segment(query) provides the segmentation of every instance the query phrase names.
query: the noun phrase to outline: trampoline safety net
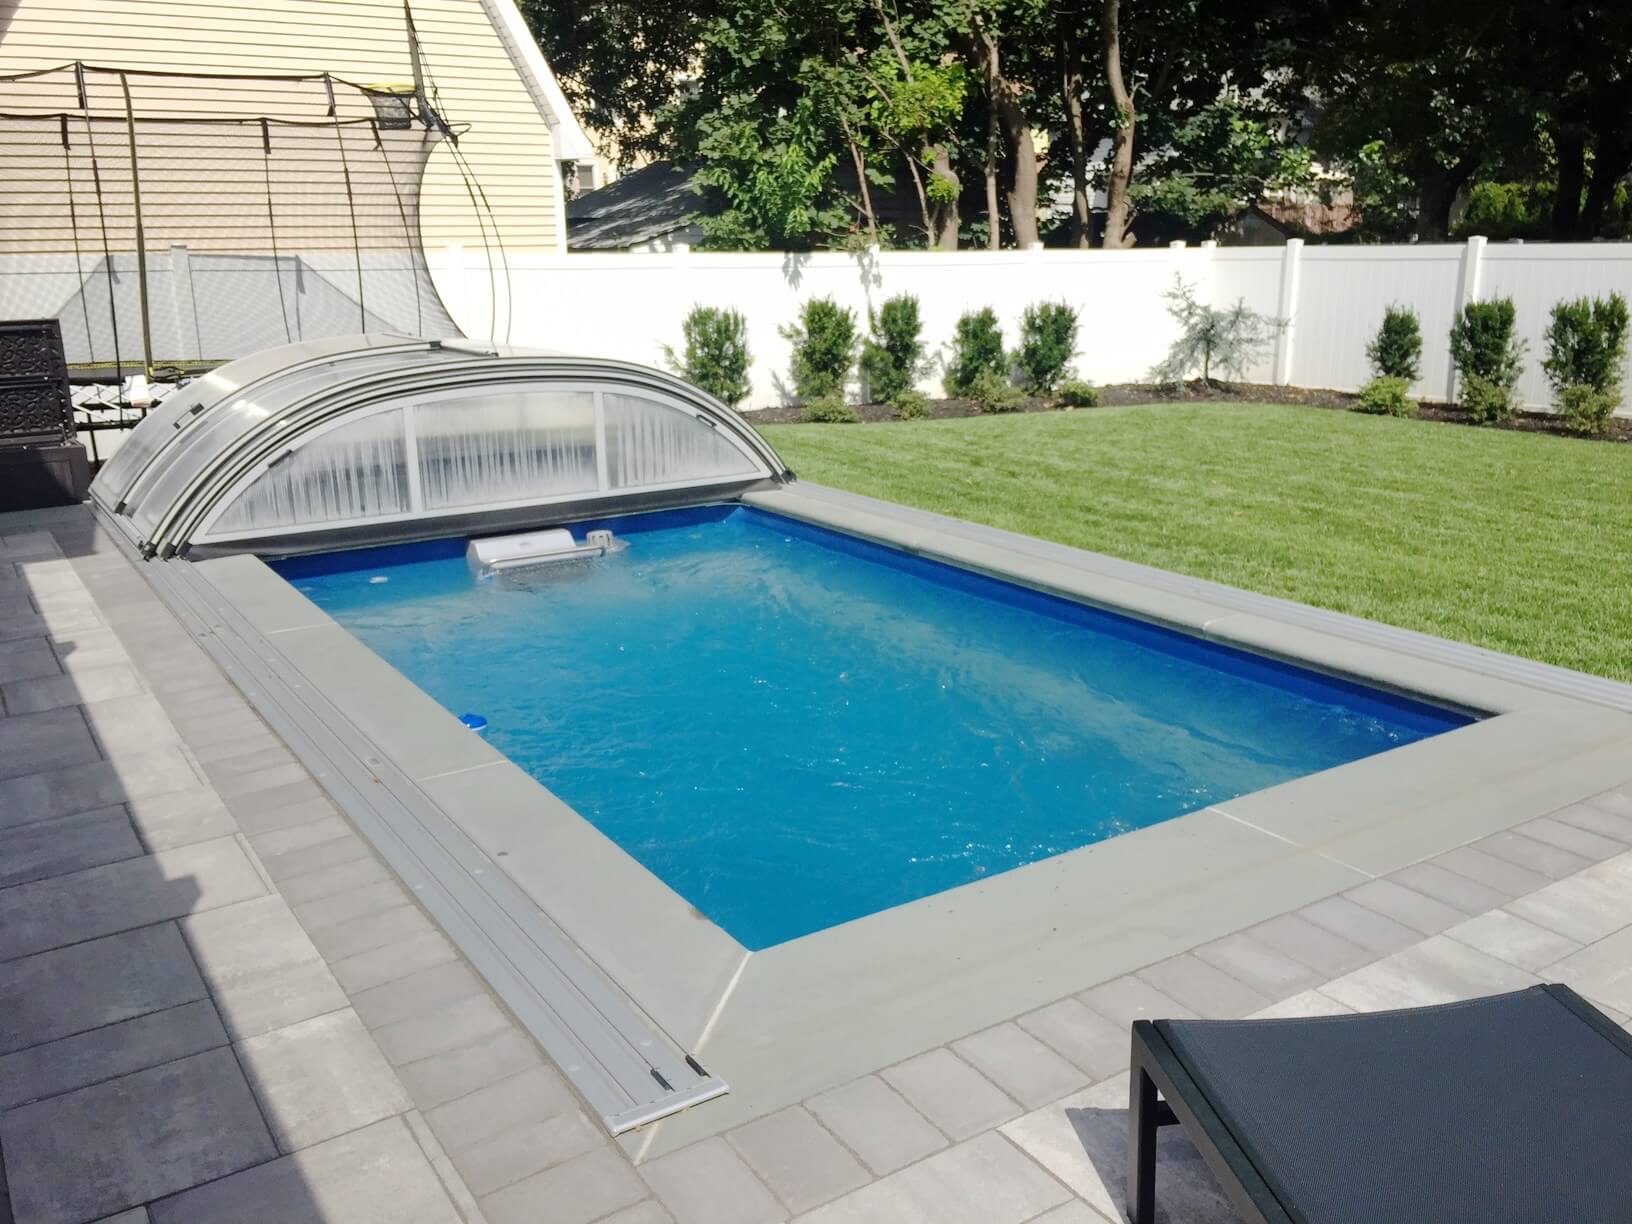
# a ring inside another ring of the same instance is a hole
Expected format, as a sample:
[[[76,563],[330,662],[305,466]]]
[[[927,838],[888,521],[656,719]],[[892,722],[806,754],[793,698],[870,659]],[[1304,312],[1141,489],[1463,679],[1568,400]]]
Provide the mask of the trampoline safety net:
[[[275,345],[329,336],[389,332],[440,339],[460,335],[432,284],[419,232],[419,190],[432,148],[453,134],[411,85],[356,84],[331,76],[234,76],[170,73],[77,64],[0,78],[0,317],[59,319],[69,363],[134,371],[208,367]]]

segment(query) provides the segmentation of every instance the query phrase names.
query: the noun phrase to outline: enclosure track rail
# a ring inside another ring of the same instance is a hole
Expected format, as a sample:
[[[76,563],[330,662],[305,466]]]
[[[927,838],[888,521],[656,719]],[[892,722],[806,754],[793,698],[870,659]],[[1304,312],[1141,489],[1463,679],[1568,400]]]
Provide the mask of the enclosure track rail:
[[[616,1135],[726,1093],[727,1085],[678,1048],[614,985],[462,831],[455,826],[337,710],[309,686],[285,678],[291,670],[274,647],[240,616],[188,562],[178,560],[137,564],[155,589],[387,862]],[[124,536],[114,526],[111,533],[128,549]]]

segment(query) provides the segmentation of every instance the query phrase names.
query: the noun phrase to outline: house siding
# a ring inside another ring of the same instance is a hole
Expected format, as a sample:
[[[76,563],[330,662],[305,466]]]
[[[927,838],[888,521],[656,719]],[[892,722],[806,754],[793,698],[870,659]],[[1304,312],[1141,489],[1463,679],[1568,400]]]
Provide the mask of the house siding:
[[[413,80],[401,0],[0,0],[0,74],[14,74],[79,61],[92,65],[164,72],[284,74],[327,73],[358,84],[404,83]],[[563,231],[558,175],[549,128],[480,0],[412,0],[414,20],[441,111],[457,128],[467,125],[457,149],[479,185],[508,251],[557,251]],[[485,212],[480,214],[449,147],[433,151],[422,186],[420,229],[428,251],[458,244],[483,248]],[[143,112],[198,113],[197,90],[176,91],[134,78]],[[222,113],[244,106],[223,93],[216,101]]]

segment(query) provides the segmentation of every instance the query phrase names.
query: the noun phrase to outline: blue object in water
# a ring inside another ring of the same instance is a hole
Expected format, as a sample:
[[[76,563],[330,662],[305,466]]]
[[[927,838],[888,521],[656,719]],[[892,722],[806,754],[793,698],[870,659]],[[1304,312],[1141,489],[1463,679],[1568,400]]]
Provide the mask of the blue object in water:
[[[461,723],[469,729],[478,733],[486,730],[489,721],[484,717],[473,713],[467,713],[460,716]]]
[[[746,508],[714,507],[594,522],[629,539],[629,551],[568,569],[544,567],[477,584],[464,564],[462,539],[289,560],[278,568],[351,631],[447,708],[493,710],[490,741],[747,947],[768,946],[1466,724],[1468,717]]]

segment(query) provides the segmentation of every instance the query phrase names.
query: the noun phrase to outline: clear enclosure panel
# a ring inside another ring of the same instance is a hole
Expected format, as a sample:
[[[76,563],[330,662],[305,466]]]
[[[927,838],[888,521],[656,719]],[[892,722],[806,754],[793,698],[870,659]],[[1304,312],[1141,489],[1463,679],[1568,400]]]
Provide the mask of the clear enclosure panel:
[[[214,533],[234,533],[354,520],[408,512],[409,500],[405,435],[402,411],[395,409],[356,420],[311,438],[283,460],[274,463],[233,502],[214,525]]]
[[[174,433],[148,475],[134,490],[132,520],[144,538],[151,538],[164,514],[187,498],[203,476],[241,441],[256,433],[271,437],[270,430],[291,428],[298,422],[285,411],[324,391],[368,375],[394,373],[457,359],[462,355],[446,350],[422,350],[350,353],[310,366],[297,366],[255,384],[245,395],[225,397],[223,402],[203,413],[198,421]],[[266,424],[275,414],[280,420]]]
[[[644,397],[609,393],[604,396],[608,474],[612,488],[625,488],[758,474],[761,467],[705,422],[675,407]]]
[[[125,497],[137,476],[157,452],[174,442],[188,415],[208,413],[253,382],[284,372],[289,366],[335,354],[357,357],[380,347],[400,348],[411,341],[399,336],[373,337],[351,336],[309,341],[297,346],[285,346],[240,358],[206,373],[168,395],[145,416],[140,426],[131,432],[98,473],[100,485],[113,491],[114,499]]]
[[[428,510],[548,498],[597,489],[593,395],[589,392],[516,388],[420,405],[413,409],[424,507]]]

